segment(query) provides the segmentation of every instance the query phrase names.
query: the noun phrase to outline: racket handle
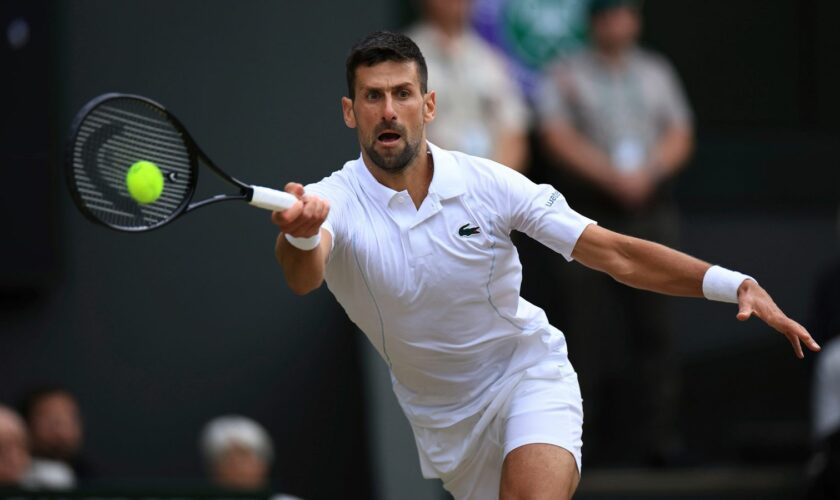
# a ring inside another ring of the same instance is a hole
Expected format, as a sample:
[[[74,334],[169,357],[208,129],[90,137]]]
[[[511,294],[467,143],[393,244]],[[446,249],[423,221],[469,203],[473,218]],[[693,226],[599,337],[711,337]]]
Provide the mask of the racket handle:
[[[250,204],[257,207],[269,210],[278,211],[282,211],[291,207],[298,199],[294,196],[285,192],[259,186],[251,186],[252,190]]]

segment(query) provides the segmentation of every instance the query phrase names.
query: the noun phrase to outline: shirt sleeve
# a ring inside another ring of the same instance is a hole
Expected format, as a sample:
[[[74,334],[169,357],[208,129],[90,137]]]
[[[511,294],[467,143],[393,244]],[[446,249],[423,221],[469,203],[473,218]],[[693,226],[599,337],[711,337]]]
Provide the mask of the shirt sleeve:
[[[506,195],[506,199],[509,227],[522,232],[562,255],[567,261],[571,261],[574,248],[578,239],[586,227],[597,222],[578,213],[571,208],[562,194],[549,184],[536,184],[524,176],[510,169],[500,171],[503,191]]]
[[[303,192],[316,195],[328,201],[330,205],[330,210],[328,215],[321,227],[329,232],[332,238],[331,251],[339,244],[343,241],[346,233],[345,228],[348,195],[347,190],[341,183],[338,177],[340,173],[336,172],[318,182],[306,185]]]

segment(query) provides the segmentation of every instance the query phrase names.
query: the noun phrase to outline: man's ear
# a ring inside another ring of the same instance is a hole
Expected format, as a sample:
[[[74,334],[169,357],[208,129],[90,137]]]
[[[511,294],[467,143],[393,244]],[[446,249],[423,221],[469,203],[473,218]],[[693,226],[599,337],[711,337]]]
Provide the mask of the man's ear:
[[[344,121],[348,128],[356,128],[356,121],[355,114],[353,108],[353,100],[347,97],[342,97],[341,103]]]
[[[428,123],[434,120],[436,109],[436,95],[434,91],[428,91],[424,97],[424,123]]]

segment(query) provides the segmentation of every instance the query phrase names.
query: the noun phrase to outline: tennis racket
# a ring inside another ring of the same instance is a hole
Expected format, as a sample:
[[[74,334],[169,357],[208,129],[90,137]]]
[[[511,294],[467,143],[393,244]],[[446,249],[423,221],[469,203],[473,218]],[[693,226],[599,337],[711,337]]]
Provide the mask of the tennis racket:
[[[178,119],[161,105],[145,97],[127,94],[109,93],[94,98],[81,109],[73,120],[65,161],[69,189],[74,201],[83,214],[94,222],[118,231],[141,232],[158,228],[193,210],[222,201],[239,200],[264,209],[282,211],[293,205],[296,199],[292,194],[244,183],[229,175],[217,166],[203,153]],[[152,162],[160,169],[164,180],[160,196],[154,202],[141,204],[129,194],[126,184],[126,176],[130,167],[138,161]],[[238,193],[220,194],[198,201],[192,201],[198,179],[200,163],[238,189]]]

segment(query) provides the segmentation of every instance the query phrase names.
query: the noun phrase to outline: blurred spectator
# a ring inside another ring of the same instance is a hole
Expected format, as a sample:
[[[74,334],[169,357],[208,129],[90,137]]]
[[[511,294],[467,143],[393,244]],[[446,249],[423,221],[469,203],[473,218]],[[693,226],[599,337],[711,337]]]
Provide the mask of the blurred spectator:
[[[811,466],[813,485],[809,499],[840,499],[840,307],[840,262],[836,262],[820,279],[815,291],[813,312],[814,318],[811,326],[814,337],[823,347],[815,362],[812,396],[813,416],[813,430],[816,454]]]
[[[813,401],[814,419],[814,435],[816,442],[817,455],[812,465],[812,472],[815,477],[814,495],[809,498],[818,498],[835,499],[840,498],[840,336],[835,336],[831,341],[822,344],[824,348],[817,358],[814,379]]]
[[[424,54],[429,72],[428,80],[429,90],[435,91],[438,106],[435,119],[427,128],[429,140],[441,147],[491,159],[520,171],[524,169],[528,154],[527,139],[528,111],[519,88],[508,72],[504,58],[499,54],[469,26],[472,0],[422,0],[423,19],[408,30],[407,35],[412,38]]]
[[[223,416],[214,419],[205,426],[201,440],[201,449],[215,484],[226,489],[245,490],[261,490],[268,487],[268,477],[273,455],[273,447],[269,436],[262,426],[250,419],[239,416]]]
[[[18,414],[9,408],[0,405],[0,488],[10,487],[31,490],[65,490],[74,487],[73,474],[67,465],[56,461],[35,459],[30,456],[29,446],[31,442],[28,437],[24,422]]]
[[[28,451],[26,430],[23,422],[16,412],[5,406],[0,405],[0,488],[11,488],[21,486],[30,465],[30,456]]]
[[[216,417],[208,423],[202,431],[200,446],[214,484],[223,489],[247,492],[268,492],[271,488],[269,477],[274,454],[272,441],[265,429],[258,423],[246,417],[234,415]],[[284,494],[273,494],[269,497],[273,500],[301,500],[297,497]]]
[[[539,133],[551,163],[559,167],[563,180],[551,179],[577,210],[598,221],[603,227],[672,246],[677,246],[677,216],[665,182],[679,172],[690,155],[693,139],[692,115],[674,70],[663,58],[637,46],[641,25],[639,2],[630,0],[592,0],[589,9],[590,46],[558,62],[548,71],[537,94],[535,106],[540,114]],[[676,429],[678,377],[673,351],[667,298],[626,288],[606,276],[594,277],[579,267],[560,264],[552,265],[551,296],[543,298],[565,309],[561,322],[566,332],[573,363],[580,374],[587,424],[584,434],[590,464],[602,459],[660,464],[671,460],[680,447]]]
[[[76,480],[83,482],[91,478],[91,467],[81,453],[83,441],[83,429],[78,404],[73,395],[65,389],[55,386],[50,386],[37,389],[28,394],[22,403],[21,410],[30,431],[30,444],[34,461],[33,470],[35,477],[42,480],[42,487],[53,489],[64,489],[75,486]]]

